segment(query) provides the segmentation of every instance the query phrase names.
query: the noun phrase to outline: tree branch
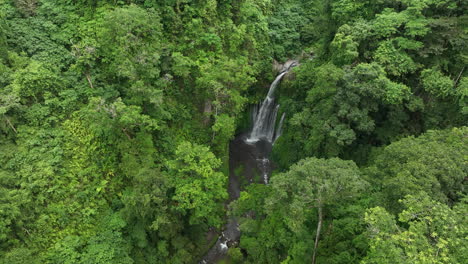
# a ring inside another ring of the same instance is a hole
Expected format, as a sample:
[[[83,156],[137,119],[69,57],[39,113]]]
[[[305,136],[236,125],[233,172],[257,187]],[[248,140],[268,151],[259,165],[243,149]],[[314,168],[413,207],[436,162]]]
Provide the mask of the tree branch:
[[[123,133],[126,135],[129,140],[131,140],[132,139],[128,133],[127,132],[126,128],[122,128]]]
[[[88,82],[91,88],[94,89],[91,79],[89,72],[88,72],[85,74]]]
[[[462,73],[464,72],[465,66],[464,66],[460,72],[457,78],[454,83],[454,87],[456,87],[460,78],[461,78]]]
[[[17,134],[17,131],[8,118],[8,117],[5,116],[5,118],[7,122],[14,132]]]
[[[315,264],[316,260],[316,256],[318,244],[319,239],[322,225],[323,214],[322,210],[322,206],[319,202],[318,209],[318,221],[316,235],[314,247],[313,254],[312,264]]]

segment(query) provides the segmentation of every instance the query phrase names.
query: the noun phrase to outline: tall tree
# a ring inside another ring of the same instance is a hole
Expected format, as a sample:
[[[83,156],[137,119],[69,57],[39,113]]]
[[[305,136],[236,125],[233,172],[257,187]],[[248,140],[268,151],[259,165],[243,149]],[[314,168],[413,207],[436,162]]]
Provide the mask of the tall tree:
[[[366,171],[375,187],[381,190],[386,207],[394,213],[401,209],[401,205],[396,202],[407,195],[424,191],[434,200],[452,205],[466,194],[466,176],[468,172],[466,165],[467,150],[467,127],[441,131],[430,131],[417,138],[409,137],[393,143],[386,147],[374,159],[373,163]]]
[[[467,246],[464,241],[468,233],[468,229],[466,225],[468,209],[466,199],[452,208],[433,200],[425,193],[408,196],[401,200],[404,210],[400,213],[398,218],[400,225],[398,225],[394,217],[381,207],[372,208],[366,213],[365,220],[369,226],[368,233],[371,239],[370,248],[367,256],[361,263],[365,264],[400,263],[463,263],[467,258]]]
[[[258,220],[262,228],[259,232],[268,232],[275,228],[282,230],[283,234],[275,238],[269,238],[276,241],[277,246],[285,247],[278,257],[285,258],[284,253],[291,263],[303,263],[307,261],[316,262],[320,239],[322,235],[322,227],[326,217],[324,213],[337,203],[357,197],[360,191],[364,190],[367,184],[361,177],[357,166],[351,161],[344,161],[336,158],[328,159],[307,158],[293,165],[288,172],[274,175],[271,180],[271,189],[264,201],[264,209],[259,210],[266,215],[264,220]],[[247,201],[244,192],[235,206],[242,208]],[[315,234],[309,230],[311,223],[315,223]],[[251,220],[245,219],[245,225]],[[313,244],[306,245],[309,240]],[[268,262],[264,258],[261,262]],[[270,259],[275,262],[279,260]],[[289,213],[284,214],[285,210]]]

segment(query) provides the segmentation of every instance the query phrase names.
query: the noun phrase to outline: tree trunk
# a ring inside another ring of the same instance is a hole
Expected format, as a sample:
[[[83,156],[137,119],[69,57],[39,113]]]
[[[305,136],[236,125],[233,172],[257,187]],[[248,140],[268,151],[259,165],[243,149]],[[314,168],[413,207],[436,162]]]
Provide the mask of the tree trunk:
[[[92,82],[91,77],[88,71],[85,75],[89,84],[92,89],[94,89]]]
[[[314,248],[313,255],[312,264],[315,264],[316,260],[316,255],[318,244],[319,239],[322,225],[323,217],[322,207],[320,204],[318,207],[318,223],[317,227],[315,243]]]
[[[205,102],[204,106],[203,115],[203,124],[206,126],[210,123],[212,111],[212,104],[211,100],[207,99]]]
[[[456,87],[465,68],[466,67],[463,67],[458,76],[454,82],[454,87]]]
[[[12,129],[15,133],[16,135],[17,133],[17,131],[13,125],[10,121],[8,117],[5,116],[5,118],[7,122]]]

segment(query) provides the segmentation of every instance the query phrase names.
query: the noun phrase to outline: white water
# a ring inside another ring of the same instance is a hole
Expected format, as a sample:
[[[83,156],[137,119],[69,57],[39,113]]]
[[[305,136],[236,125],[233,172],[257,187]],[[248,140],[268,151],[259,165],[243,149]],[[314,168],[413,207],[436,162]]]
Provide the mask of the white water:
[[[284,64],[280,73],[271,85],[266,98],[261,104],[254,106],[252,113],[253,125],[252,129],[248,137],[244,141],[249,144],[257,142],[261,139],[266,140],[271,144],[261,145],[263,144],[256,144],[255,149],[262,148],[261,155],[257,156],[256,162],[264,183],[268,185],[269,179],[269,174],[271,171],[271,162],[267,157],[271,149],[271,145],[281,136],[283,123],[285,118],[285,113],[282,114],[278,126],[276,127],[276,122],[279,106],[274,103],[274,93],[281,80],[290,68],[297,66],[298,62],[292,60]],[[216,243],[198,264],[216,263],[214,261],[218,260],[225,256],[229,248],[238,244],[240,237],[240,230],[237,221],[231,217],[225,227],[225,231],[221,233]],[[264,145],[269,145],[270,149],[267,151],[268,147]]]
[[[281,136],[282,132],[282,127],[284,122],[285,114],[287,113],[283,113],[280,120],[279,124],[275,133],[275,137],[273,141],[273,143],[276,142],[277,139]]]
[[[276,105],[274,101],[274,93],[276,88],[287,71],[284,71],[278,75],[271,85],[268,92],[267,96],[264,100],[260,106],[255,106],[252,113],[253,125],[252,129],[246,141],[246,142],[250,143],[254,143],[262,139],[266,140],[272,144],[278,138],[281,131],[281,126],[283,122],[284,118],[284,114],[282,115],[281,120],[279,125],[275,132],[275,127],[277,115],[279,109],[279,105]]]
[[[270,160],[268,158],[264,158],[262,159],[257,159],[257,160],[259,167],[260,171],[261,171],[264,183],[264,184],[268,184],[268,175],[269,169],[270,163],[269,165]]]
[[[220,248],[222,251],[226,251],[228,249],[227,242],[226,240],[225,242],[220,244]]]

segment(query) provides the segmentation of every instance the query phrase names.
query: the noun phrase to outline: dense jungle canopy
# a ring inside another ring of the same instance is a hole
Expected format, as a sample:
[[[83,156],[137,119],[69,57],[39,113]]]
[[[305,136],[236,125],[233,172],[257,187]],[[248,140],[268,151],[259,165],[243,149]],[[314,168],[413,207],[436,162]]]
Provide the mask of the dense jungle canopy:
[[[228,219],[236,219],[242,237],[229,247],[218,263],[427,264],[468,264],[468,0],[61,0],[0,0],[0,264],[64,264],[199,263],[221,234]],[[257,182],[243,185],[238,199],[231,201],[228,191],[230,171],[242,174],[243,167],[230,168],[230,143],[236,136],[249,131],[251,106],[262,101],[278,71],[272,67],[294,58],[300,65],[289,70],[275,93],[279,114],[285,114],[282,134],[272,147],[271,160],[275,165],[268,184]]]

